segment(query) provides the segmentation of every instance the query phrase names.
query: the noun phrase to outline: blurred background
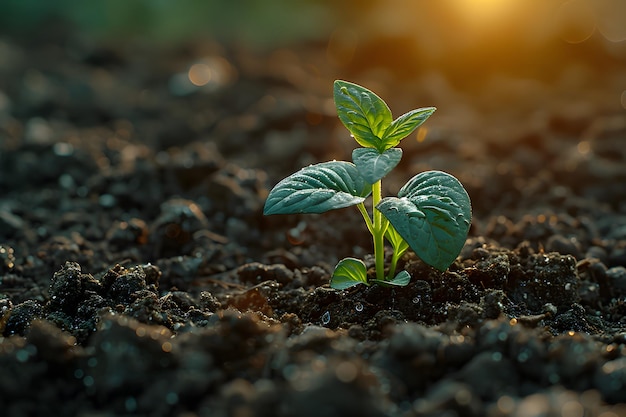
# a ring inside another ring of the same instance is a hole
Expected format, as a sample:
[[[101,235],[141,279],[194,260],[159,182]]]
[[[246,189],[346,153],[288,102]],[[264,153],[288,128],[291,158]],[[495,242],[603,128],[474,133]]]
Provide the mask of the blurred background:
[[[98,0],[90,2],[24,0],[3,2],[0,17],[1,32],[25,38],[34,32],[53,38],[58,27],[70,28],[85,41],[129,42],[130,38],[163,47],[201,41],[243,46],[266,54],[284,48],[316,45],[326,50],[325,60],[312,63],[318,73],[355,76],[385,90],[391,81],[409,82],[418,78],[426,79],[431,90],[452,89],[471,92],[487,105],[506,96],[511,100],[522,94],[532,95],[535,80],[562,85],[570,90],[568,100],[577,95],[576,90],[594,83],[613,88],[613,97],[608,97],[607,108],[626,107],[625,84],[623,72],[626,55],[626,3],[622,0],[376,0],[316,1],[242,0],[235,2],[212,0],[189,0],[177,2],[144,0]],[[509,87],[507,92],[497,91],[503,77],[515,78],[519,82]],[[195,67],[196,75],[202,78],[202,67]],[[599,79],[596,71],[609,76]],[[436,98],[440,91],[430,92]]]
[[[626,123],[626,0],[317,0],[164,1],[160,0],[97,0],[88,2],[20,0],[0,3],[0,109],[27,123],[20,127],[4,127],[9,136],[50,136],[70,140],[51,125],[55,119],[67,118],[83,127],[109,125],[119,138],[133,137],[163,151],[195,141],[212,142],[226,159],[248,167],[267,169],[272,182],[304,164],[332,158],[347,159],[354,145],[337,119],[332,99],[332,80],[342,78],[367,86],[385,99],[396,116],[417,107],[438,106],[438,111],[415,136],[404,141],[403,166],[413,172],[434,167],[455,173],[488,202],[501,196],[489,196],[484,185],[497,175],[515,181],[524,176],[535,176],[555,163],[559,168],[548,172],[552,179],[574,171],[591,152],[616,152],[594,139],[607,129],[622,137]]]

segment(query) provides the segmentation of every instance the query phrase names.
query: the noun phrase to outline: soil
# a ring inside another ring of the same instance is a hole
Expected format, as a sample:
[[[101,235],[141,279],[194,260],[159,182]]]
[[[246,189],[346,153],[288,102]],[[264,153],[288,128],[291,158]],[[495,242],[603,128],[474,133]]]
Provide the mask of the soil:
[[[325,46],[311,43],[260,54],[240,46],[200,43],[157,49],[140,42],[108,44],[82,40],[62,32],[25,38],[0,37],[0,414],[4,416],[493,416],[626,416],[626,121],[623,108],[610,95],[623,80],[623,66],[605,66],[602,71],[583,61],[545,79],[489,78],[463,88],[430,71],[412,79],[380,69],[344,68],[341,76],[370,87],[388,100],[395,114],[420,106],[438,105],[424,141],[405,140],[402,165],[384,181],[385,193],[393,193],[412,175],[426,169],[446,170],[459,178],[472,198],[474,220],[465,248],[447,272],[435,271],[409,252],[399,263],[413,277],[407,288],[355,287],[341,292],[328,288],[330,273],[339,259],[354,255],[373,265],[370,238],[356,210],[346,209],[319,215],[263,217],[262,208],[269,189],[280,179],[309,163],[348,158],[354,145],[336,117],[331,94],[336,70],[327,69]],[[198,61],[211,76],[202,88],[190,83],[186,71]],[[572,81],[581,88],[572,96]]]

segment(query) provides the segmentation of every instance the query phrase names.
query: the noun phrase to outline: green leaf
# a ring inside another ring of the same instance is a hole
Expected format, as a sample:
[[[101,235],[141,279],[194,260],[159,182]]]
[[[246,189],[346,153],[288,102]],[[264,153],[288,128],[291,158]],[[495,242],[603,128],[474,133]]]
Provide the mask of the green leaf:
[[[398,194],[398,198],[392,197],[384,198],[377,207],[420,258],[428,264],[444,272],[457,257],[464,245],[471,222],[471,204],[468,194],[459,181],[451,175],[440,171],[428,171],[416,175],[404,185]]]
[[[395,168],[400,161],[402,156],[402,149],[398,148],[390,148],[381,153],[377,150],[372,148],[358,148],[353,151],[352,156],[353,161],[361,174],[371,185],[382,178]]]
[[[334,82],[334,99],[337,111],[338,117],[360,145],[367,148],[374,148],[381,152],[391,147],[384,143],[383,136],[393,122],[391,111],[385,102],[373,92],[359,85],[344,81],[338,80]]]
[[[362,176],[354,164],[342,161],[333,161],[312,165],[304,168],[279,182],[270,192],[265,203],[264,215],[281,214],[310,213],[322,213],[329,210],[342,208],[362,203],[371,192],[371,186]]]
[[[361,260],[353,258],[345,258],[338,263],[334,271],[330,282],[330,286],[335,289],[341,290],[346,289],[359,284],[369,285],[367,281],[367,269],[365,263]]]
[[[383,138],[385,143],[390,146],[397,146],[399,142],[413,132],[433,114],[436,109],[435,107],[428,107],[414,110],[408,112],[394,120],[384,133]]]
[[[394,254],[399,258],[409,249],[408,243],[402,237],[393,226],[394,225],[389,225],[386,231],[385,236],[391,244],[394,250]]]
[[[374,279],[369,282],[374,283],[384,286],[405,286],[409,283],[411,278],[410,274],[406,271],[401,271],[391,280],[380,280]]]

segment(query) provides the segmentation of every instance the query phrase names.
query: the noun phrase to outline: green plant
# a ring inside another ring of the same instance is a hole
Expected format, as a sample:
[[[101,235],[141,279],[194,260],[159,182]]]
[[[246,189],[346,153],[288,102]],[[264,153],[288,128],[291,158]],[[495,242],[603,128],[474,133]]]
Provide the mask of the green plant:
[[[280,181],[270,192],[265,203],[264,214],[319,213],[355,205],[362,215],[373,238],[376,277],[368,280],[366,264],[361,260],[353,258],[342,259],[335,268],[330,284],[334,289],[345,289],[358,284],[378,284],[390,286],[406,286],[411,279],[407,271],[396,272],[397,261],[410,247],[424,262],[441,271],[446,270],[459,254],[464,244],[471,223],[471,204],[468,194],[460,182],[452,175],[439,171],[425,171],[411,178],[399,191],[397,197],[381,197],[381,180],[401,161],[402,149],[396,146],[426,120],[437,109],[430,107],[413,110],[393,120],[390,109],[382,99],[368,89],[349,82],[337,80],[334,84],[334,99],[339,118],[361,147],[352,152],[353,163],[344,161],[332,161],[308,166]],[[384,250],[385,239],[390,243],[393,253],[387,273],[385,273]],[[372,194],[372,215],[368,213],[364,201]]]

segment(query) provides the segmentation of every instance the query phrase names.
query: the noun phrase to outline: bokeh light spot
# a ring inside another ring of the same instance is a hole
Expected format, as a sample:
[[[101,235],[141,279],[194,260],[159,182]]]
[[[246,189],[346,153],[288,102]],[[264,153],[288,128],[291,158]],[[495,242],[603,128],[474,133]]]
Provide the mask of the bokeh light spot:
[[[355,364],[351,362],[345,361],[337,365],[335,369],[336,376],[341,382],[348,383],[352,382],[356,378],[358,374],[358,370]]]
[[[575,44],[584,42],[592,36],[596,28],[596,22],[595,13],[591,3],[586,0],[569,0],[562,4],[558,9],[556,15],[556,25],[558,32],[563,40],[569,43]]]
[[[589,141],[582,141],[578,143],[577,148],[578,152],[582,155],[586,155],[590,152],[591,148]]]
[[[563,416],[574,417],[584,417],[585,412],[584,408],[582,404],[575,400],[569,400],[562,405],[561,412]]]
[[[210,66],[206,64],[202,63],[196,63],[191,66],[188,72],[188,76],[191,83],[197,86],[203,86],[207,84],[211,81],[212,77],[212,71]]]
[[[497,401],[497,407],[499,411],[505,414],[508,414],[514,411],[515,407],[515,400],[511,397],[506,395],[502,395]]]
[[[419,127],[417,130],[416,135],[416,139],[418,143],[420,143],[424,141],[428,132],[428,129],[425,127]]]
[[[595,9],[598,17],[597,20],[598,30],[604,38],[612,42],[621,42],[626,40],[626,1],[622,0],[595,0]]]

